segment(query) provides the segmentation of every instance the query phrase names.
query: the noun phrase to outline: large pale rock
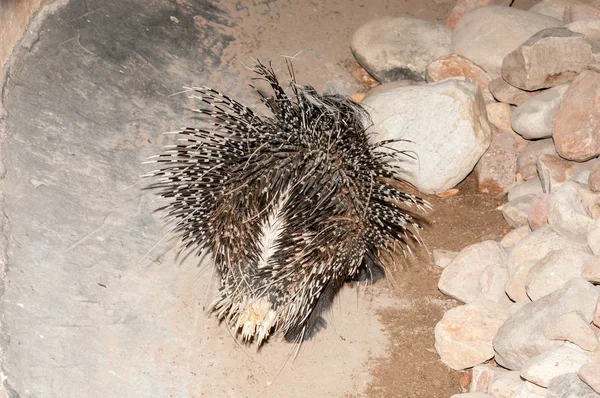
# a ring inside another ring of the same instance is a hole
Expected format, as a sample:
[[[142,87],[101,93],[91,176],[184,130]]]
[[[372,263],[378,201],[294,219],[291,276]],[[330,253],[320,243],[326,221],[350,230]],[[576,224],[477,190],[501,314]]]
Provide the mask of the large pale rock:
[[[568,341],[576,345],[582,349],[591,352],[595,350],[599,344],[598,339],[595,334],[589,323],[584,320],[577,312],[573,311],[559,316],[549,321],[544,331],[544,336],[551,340],[561,340]]]
[[[591,361],[591,354],[574,345],[568,343],[561,347],[558,347],[532,358],[525,364],[521,374],[523,378],[539,386],[548,387],[550,381],[554,378],[565,374],[577,372],[582,366]]]
[[[513,398],[516,392],[523,386],[524,382],[521,378],[519,371],[508,371],[498,375],[490,384],[488,392],[489,393],[498,398]]]
[[[536,13],[520,10],[510,7],[495,6],[491,5],[474,9],[466,13],[456,26],[452,39],[451,51],[471,60],[483,68],[494,78],[499,76],[504,57],[513,51],[521,44],[537,32],[546,28],[562,26],[562,21]]]
[[[575,79],[565,94],[557,110],[553,123],[553,137],[558,154],[566,159],[578,161],[585,161],[600,154],[600,73],[589,70],[585,70]]]
[[[489,290],[489,285],[482,287],[481,280],[484,271],[490,266],[508,270],[509,259],[503,247],[497,242],[489,240],[474,244],[466,247],[458,253],[442,272],[438,283],[438,287],[443,293],[463,302],[467,303],[472,302],[487,293],[484,289]]]
[[[582,20],[570,23],[565,26],[568,29],[575,32],[583,34],[588,40],[593,41],[600,41],[600,17],[595,19],[590,19]]]
[[[456,54],[450,54],[442,57],[434,61],[427,66],[426,73],[426,78],[427,82],[437,82],[452,77],[464,77],[471,80],[478,85],[482,93],[484,99],[486,103],[495,102],[494,98],[488,88],[491,78],[487,72],[477,65],[468,59]]]
[[[457,370],[468,368],[492,358],[495,354],[492,345],[492,341],[498,329],[508,317],[508,311],[506,307],[488,300],[480,300],[454,308],[446,312],[435,328],[435,347],[442,361],[451,368]]]
[[[477,179],[479,191],[494,195],[499,195],[505,193],[515,180],[517,158],[518,154],[515,140],[509,131],[494,129],[490,146],[480,159],[475,168],[475,175]]]
[[[481,364],[473,366],[472,375],[472,380],[468,390],[471,392],[477,392],[488,393],[492,382],[501,375],[508,372],[508,371],[504,369],[497,366],[493,366],[488,364]]]
[[[452,78],[438,83],[401,87],[373,95],[367,95],[361,103],[368,109],[373,120],[372,130],[375,134],[373,140],[377,141],[395,139],[409,140],[411,142],[396,142],[388,145],[397,150],[411,151],[419,158],[415,160],[408,158],[401,164],[404,171],[400,176],[414,185],[423,192],[428,193],[444,192],[454,186],[468,175],[491,142],[492,133],[485,114],[485,105],[476,84],[460,78]]]
[[[424,80],[425,72],[428,64],[442,56],[449,53],[452,31],[446,26],[439,23],[403,17],[393,18],[388,18],[375,19],[360,27],[355,33],[351,41],[351,49],[356,59],[373,77],[382,82],[387,82],[406,79],[420,81]]]
[[[446,268],[449,263],[455,258],[458,253],[444,250],[437,250],[437,249],[433,251],[434,260],[434,264],[439,267],[442,268]]]
[[[571,31],[563,27],[556,27],[543,30],[537,33],[504,58],[502,65],[502,78],[515,87],[530,91],[554,86],[571,81],[593,61],[591,44],[582,34]]]
[[[535,194],[525,194],[527,195],[520,196],[510,201],[502,206],[502,214],[505,220],[511,227],[516,228],[526,225],[528,225],[528,216],[531,210],[532,203],[536,196]]]
[[[591,322],[594,312],[595,303],[600,295],[599,289],[582,279],[574,279],[566,283],[563,288],[526,305],[510,316],[498,331],[493,341],[493,346],[496,353],[495,360],[502,366],[512,370],[521,370],[530,359],[546,351],[564,344],[547,339],[544,335],[544,331],[548,322],[562,314],[577,310],[585,321]]]
[[[557,230],[553,226],[545,225],[535,230],[515,246],[510,253],[509,272],[510,278],[506,286],[506,292],[513,301],[530,301],[525,288],[527,280],[527,276],[532,268],[540,261],[553,251],[569,248],[585,251],[589,250],[586,241],[582,239],[578,240],[564,235]]]
[[[530,98],[515,108],[512,114],[511,121],[512,128],[524,138],[531,140],[543,138],[547,138],[552,136],[552,122],[563,95],[568,90],[569,84],[563,84],[544,91]]]
[[[596,393],[600,394],[600,363],[587,363],[581,367],[578,372],[579,377],[583,381],[593,389]]]
[[[580,379],[576,373],[569,373],[553,378],[549,383],[547,397],[545,398],[598,398],[598,394]]]
[[[509,6],[511,2],[510,0],[457,0],[455,6],[451,11],[446,21],[446,25],[452,29],[455,28],[459,20],[463,17],[465,13],[477,7],[485,5],[493,4],[498,5]]]
[[[524,179],[527,180],[538,177],[537,161],[539,157],[545,154],[556,154],[553,141],[550,139],[540,140],[531,142],[519,153],[517,161],[517,169]]]

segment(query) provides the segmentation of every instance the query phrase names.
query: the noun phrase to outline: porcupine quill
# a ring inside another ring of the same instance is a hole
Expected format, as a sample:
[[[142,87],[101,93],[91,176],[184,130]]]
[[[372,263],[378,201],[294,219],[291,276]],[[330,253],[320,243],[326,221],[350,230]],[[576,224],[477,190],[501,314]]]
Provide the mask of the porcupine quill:
[[[285,93],[272,68],[258,62],[253,71],[270,85],[274,95],[267,96],[258,90],[262,101],[272,111],[273,117],[260,117],[250,109],[225,95],[206,87],[190,87],[191,96],[207,105],[195,111],[204,115],[205,123],[202,127],[187,127],[178,132],[178,143],[152,159],[161,168],[145,175],[156,179],[153,186],[167,203],[160,208],[175,225],[173,233],[180,241],[182,250],[211,253],[220,281],[220,288],[210,310],[246,342],[254,341],[260,346],[272,333],[279,332],[288,339],[302,341],[308,329],[316,324],[322,308],[327,306],[344,281],[357,275],[360,269],[369,271],[377,265],[382,266],[382,254],[396,244],[410,251],[410,243],[419,242],[418,231],[421,227],[410,212],[398,204],[424,210],[430,206],[425,200],[400,190],[394,183],[404,157],[411,154],[388,147],[392,140],[369,144],[367,129],[370,125],[369,113],[347,97],[339,94],[319,95],[312,87],[297,84],[290,61],[286,63],[291,77],[291,98]]]

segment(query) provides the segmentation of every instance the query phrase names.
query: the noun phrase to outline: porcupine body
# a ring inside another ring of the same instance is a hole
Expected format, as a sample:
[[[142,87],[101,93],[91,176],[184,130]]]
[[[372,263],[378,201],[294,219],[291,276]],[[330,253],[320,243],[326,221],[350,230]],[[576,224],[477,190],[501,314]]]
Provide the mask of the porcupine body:
[[[260,95],[274,117],[260,117],[247,107],[216,91],[205,87],[190,89],[193,97],[207,105],[195,111],[205,114],[206,124],[199,128],[185,128],[178,132],[179,142],[154,159],[162,166],[148,175],[158,178],[155,186],[166,203],[162,208],[173,223],[175,236],[179,238],[183,250],[210,251],[220,280],[220,289],[210,309],[247,342],[253,341],[260,345],[271,333],[278,332],[299,341],[346,279],[357,274],[358,270],[380,264],[383,251],[396,243],[405,248],[418,238],[419,225],[409,211],[398,204],[421,208],[429,206],[425,201],[392,185],[405,153],[386,147],[391,142],[369,143],[367,133],[368,115],[361,107],[342,95],[318,95],[312,87],[297,85],[289,62],[291,98],[279,83],[271,67],[258,63],[254,70],[273,90],[273,96]]]

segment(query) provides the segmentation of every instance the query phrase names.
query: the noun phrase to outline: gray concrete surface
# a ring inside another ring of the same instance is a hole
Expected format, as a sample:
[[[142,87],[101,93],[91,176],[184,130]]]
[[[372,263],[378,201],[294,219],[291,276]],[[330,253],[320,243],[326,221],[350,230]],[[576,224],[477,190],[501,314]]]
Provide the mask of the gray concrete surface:
[[[351,287],[344,290],[329,317],[329,327],[305,344],[296,360],[288,359],[293,346],[275,339],[257,353],[253,347],[240,347],[228,330],[205,313],[215,288],[210,265],[195,258],[176,259],[150,194],[138,177],[149,169],[140,163],[169,141],[162,133],[193,122],[189,99],[176,94],[184,84],[208,84],[256,104],[249,90],[243,88],[249,77],[242,65],[252,55],[271,57],[303,51],[296,64],[300,75],[320,88],[331,81],[350,91],[355,84],[346,69],[350,51],[340,37],[347,37],[360,22],[373,16],[366,12],[356,16],[360,2],[352,2],[346,16],[333,19],[343,25],[328,24],[320,4],[300,5],[301,15],[286,1],[244,2],[117,0],[72,1],[43,20],[37,41],[22,53],[20,68],[13,68],[4,89],[5,133],[0,155],[7,173],[1,181],[3,248],[6,260],[2,301],[2,366],[4,387],[10,397],[249,397],[340,396],[361,391],[370,380],[368,360],[384,354],[388,343],[375,312],[393,303],[382,287],[364,294]],[[305,27],[314,20],[313,8],[322,33]],[[375,10],[384,15],[388,2],[382,2]],[[321,37],[319,49],[305,44]],[[336,2],[329,8],[347,10]],[[268,36],[272,44],[260,44]]]

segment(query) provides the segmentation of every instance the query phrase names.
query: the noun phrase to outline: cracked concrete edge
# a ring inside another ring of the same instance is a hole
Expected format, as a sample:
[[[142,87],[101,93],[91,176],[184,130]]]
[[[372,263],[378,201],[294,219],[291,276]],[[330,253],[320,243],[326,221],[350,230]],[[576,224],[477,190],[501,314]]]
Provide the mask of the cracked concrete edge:
[[[11,54],[0,72],[0,181],[4,178],[6,171],[4,162],[6,149],[4,145],[6,138],[6,124],[7,112],[5,106],[6,99],[10,90],[11,78],[15,72],[22,68],[26,55],[32,50],[38,41],[42,25],[46,18],[68,4],[70,0],[46,0],[41,3],[38,9],[31,18],[25,31],[13,49]],[[5,353],[9,343],[10,337],[6,329],[3,301],[0,301],[0,398],[19,398],[19,393],[13,389],[4,368]],[[5,279],[8,269],[8,253],[9,222],[4,210],[4,196],[0,190],[0,298],[3,298],[5,291]]]

